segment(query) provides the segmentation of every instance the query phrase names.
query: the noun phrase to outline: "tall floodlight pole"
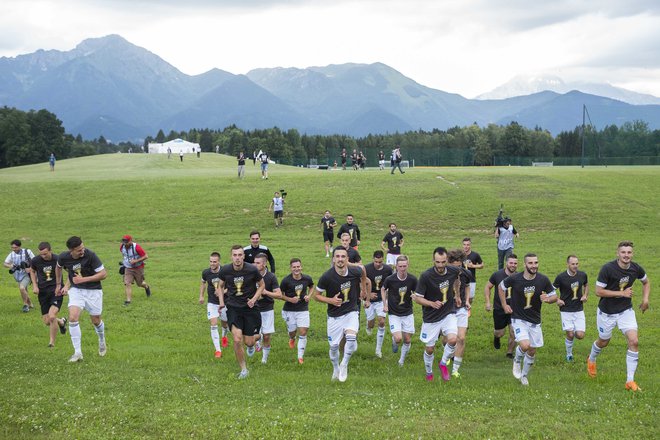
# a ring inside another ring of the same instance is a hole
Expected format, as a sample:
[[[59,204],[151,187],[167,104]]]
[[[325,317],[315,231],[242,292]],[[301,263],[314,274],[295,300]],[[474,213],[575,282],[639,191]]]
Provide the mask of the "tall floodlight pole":
[[[585,162],[584,164],[585,154],[585,123],[586,109],[586,105],[583,104],[583,117],[582,130],[581,156],[581,167],[584,168]]]

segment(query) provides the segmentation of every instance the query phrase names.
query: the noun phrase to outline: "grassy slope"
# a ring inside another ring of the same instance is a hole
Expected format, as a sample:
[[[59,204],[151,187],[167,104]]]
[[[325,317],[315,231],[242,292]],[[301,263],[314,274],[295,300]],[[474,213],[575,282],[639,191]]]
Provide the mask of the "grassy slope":
[[[595,336],[595,296],[587,304],[587,339],[576,344],[576,364],[566,364],[558,312],[554,306],[544,307],[545,346],[540,350],[526,390],[511,377],[509,361],[491,347],[491,318],[484,310],[480,291],[496,264],[495,244],[489,229],[501,202],[523,236],[516,244],[516,253],[538,252],[542,271],[552,278],[563,269],[566,254],[577,252],[593,286],[599,267],[613,256],[618,239],[635,240],[637,258],[655,283],[658,278],[660,169],[648,167],[572,168],[417,168],[403,176],[369,170],[365,172],[328,172],[271,166],[271,180],[262,181],[250,163],[245,181],[235,179],[235,159],[210,154],[184,160],[140,155],[99,156],[58,162],[56,173],[48,173],[46,164],[0,171],[4,243],[18,236],[33,250],[41,240],[49,240],[60,251],[67,237],[78,233],[101,258],[112,273],[104,285],[109,354],[102,360],[95,355],[96,338],[88,321],[82,321],[84,362],[76,366],[65,363],[71,351],[69,337],[60,338],[54,350],[45,349],[47,334],[36,313],[22,314],[16,285],[6,272],[0,279],[0,378],[0,436],[34,438],[50,436],[83,438],[227,436],[307,438],[324,437],[346,438],[382,433],[387,437],[511,437],[624,436],[650,438],[657,432],[658,371],[658,321],[652,292],[650,313],[638,314],[641,354],[637,377],[644,392],[635,396],[625,392],[625,343],[618,333],[599,359],[600,376],[588,380],[582,360]],[[214,361],[204,306],[196,304],[201,271],[211,250],[219,250],[224,258],[233,243],[248,244],[248,231],[257,227],[278,261],[278,278],[286,273],[288,259],[297,255],[315,281],[330,263],[324,258],[318,223],[324,209],[331,209],[340,221],[350,211],[363,231],[362,259],[367,260],[378,246],[389,221],[396,220],[405,236],[412,272],[418,274],[431,265],[431,252],[436,245],[455,246],[468,234],[487,265],[478,275],[478,291],[461,381],[426,384],[423,380],[422,347],[416,336],[405,368],[396,367],[396,356],[386,351],[383,361],[373,358],[374,337],[361,333],[358,351],[351,362],[348,383],[331,385],[323,306],[312,303],[312,327],[304,367],[298,367],[286,345],[285,329],[276,306],[276,334],[269,364],[261,366],[258,355],[250,362],[251,376],[245,383],[235,380],[236,363],[229,349],[220,361]],[[147,271],[155,296],[147,302],[138,291],[133,306],[123,308],[123,289],[115,268],[119,259],[118,240],[125,233],[132,233],[150,254]],[[281,188],[289,191],[284,229],[274,230],[267,208],[272,192]]]

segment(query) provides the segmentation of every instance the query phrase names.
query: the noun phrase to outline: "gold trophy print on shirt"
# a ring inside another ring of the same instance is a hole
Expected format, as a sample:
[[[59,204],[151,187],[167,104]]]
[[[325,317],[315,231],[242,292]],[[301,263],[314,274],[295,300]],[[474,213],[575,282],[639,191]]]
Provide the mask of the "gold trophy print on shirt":
[[[629,282],[629,277],[627,276],[620,279],[619,284],[620,291],[624,291],[627,286]]]
[[[398,236],[397,238],[396,236],[392,238],[393,246],[394,247],[398,246],[397,245]]]
[[[445,281],[439,284],[439,289],[442,295],[442,302],[445,303],[447,302],[447,294],[449,290],[449,281]]]
[[[82,276],[81,273],[81,264],[79,263],[72,266],[72,271],[74,272],[75,276]]]
[[[572,299],[574,300],[578,299],[577,297],[577,293],[579,289],[579,282],[573,282],[571,285],[571,290],[572,288],[573,295]]]
[[[52,266],[46,266],[42,268],[46,278],[46,281],[50,281],[52,280],[51,276],[52,272]]]
[[[303,290],[303,284],[299,284],[294,287],[295,295],[296,297],[300,298],[301,295]]]
[[[341,293],[344,297],[343,302],[345,303],[349,301],[349,295],[351,284],[350,282],[344,282],[346,283],[342,283],[340,287]]]
[[[242,277],[234,277],[233,281],[236,288],[236,292],[235,296],[242,296],[243,294],[242,289],[244,282],[244,278]]]
[[[404,298],[407,292],[407,287],[403,286],[405,287],[400,287],[398,292],[400,297],[399,305],[403,305],[404,303]]]
[[[380,291],[380,287],[382,280],[382,275],[380,275],[375,277],[375,287],[377,291]]]
[[[526,301],[524,309],[528,309],[532,307],[531,305],[531,301],[534,295],[535,291],[535,286],[528,286],[524,288],[524,294]]]

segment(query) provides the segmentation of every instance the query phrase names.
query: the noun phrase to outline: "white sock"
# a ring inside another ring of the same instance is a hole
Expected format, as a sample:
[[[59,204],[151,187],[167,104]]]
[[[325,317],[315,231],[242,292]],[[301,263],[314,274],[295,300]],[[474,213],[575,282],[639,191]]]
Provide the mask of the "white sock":
[[[211,332],[211,336],[215,351],[221,351],[220,342],[220,338],[218,330],[218,326],[217,325],[215,326],[211,326],[210,328]]]
[[[602,350],[601,348],[597,346],[595,340],[594,343],[592,345],[591,351],[589,357],[591,362],[596,362],[596,359]]]
[[[338,369],[339,367],[339,345],[332,345],[330,346],[329,355],[330,359],[334,369]]]
[[[441,363],[446,365],[446,364],[451,357],[453,357],[455,350],[455,344],[451,345],[447,343],[444,348],[442,359],[441,358]]]
[[[638,363],[638,352],[635,352],[628,350],[626,356],[627,382],[634,381],[634,377]]]
[[[455,356],[453,362],[452,368],[452,372],[458,372],[459,369],[462,363],[462,357],[459,357]]]
[[[433,370],[434,354],[428,354],[425,350],[424,353],[424,361],[425,369],[427,374],[432,374]]]
[[[267,346],[263,346],[262,351],[262,361],[265,362],[269,359],[268,358],[271,348],[270,346],[266,347]]]
[[[298,358],[303,358],[307,342],[307,340],[306,336],[299,336],[298,339],[297,349],[298,351]]]
[[[520,363],[523,361],[523,356],[524,358],[525,354],[521,349],[520,346],[516,346],[515,353],[515,359],[514,357],[515,362]]]
[[[567,338],[566,337],[565,342],[566,352],[567,356],[572,356],[573,354],[573,345],[574,341]]]
[[[344,352],[344,356],[341,362],[343,366],[347,366],[353,353],[356,351],[358,346],[356,336],[357,335],[348,334],[345,336],[346,342]]]
[[[528,376],[528,374],[531,368],[534,363],[535,358],[534,356],[530,356],[526,353],[524,357],[524,360],[522,370],[522,376]]]
[[[401,352],[400,356],[399,363],[403,363],[404,362],[407,355],[410,350],[411,346],[411,343],[403,343],[401,348]]]
[[[377,333],[376,348],[376,352],[381,352],[385,334],[385,327],[378,327]]]
[[[98,335],[99,343],[105,343],[105,335],[104,331],[105,329],[104,323],[105,322],[101,321],[98,326],[94,326],[97,334]]]
[[[75,353],[81,353],[81,330],[79,326],[79,322],[69,322],[69,331],[73,347]]]

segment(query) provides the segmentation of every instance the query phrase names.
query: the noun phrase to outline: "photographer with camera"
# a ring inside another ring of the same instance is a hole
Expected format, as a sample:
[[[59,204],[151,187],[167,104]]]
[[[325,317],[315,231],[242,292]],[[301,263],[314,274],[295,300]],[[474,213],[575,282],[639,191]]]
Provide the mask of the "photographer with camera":
[[[511,219],[508,217],[498,218],[497,225],[496,227],[495,236],[498,240],[497,249],[498,247],[498,269],[501,270],[504,266],[504,261],[506,260],[507,256],[513,254],[514,242],[514,235],[517,239],[519,235],[515,228],[511,223]]]
[[[147,254],[139,244],[132,242],[132,235],[124,235],[121,240],[120,251],[122,254],[123,277],[124,281],[126,298],[123,305],[127,306],[131,304],[132,298],[132,284],[134,281],[137,286],[144,288],[148,299],[151,295],[150,287],[146,282],[144,278],[144,261],[148,258]]]
[[[283,190],[274,192],[274,197],[271,201],[269,208],[269,211],[272,211],[274,213],[274,217],[275,227],[277,228],[283,225],[283,215],[284,199],[287,193]]]
[[[33,306],[28,293],[27,289],[31,281],[29,274],[30,262],[34,255],[32,251],[28,249],[23,249],[21,241],[16,239],[11,242],[11,251],[4,262],[4,266],[9,269],[9,273],[12,274],[19,286],[19,290],[24,304],[22,308],[22,312],[27,313]]]

